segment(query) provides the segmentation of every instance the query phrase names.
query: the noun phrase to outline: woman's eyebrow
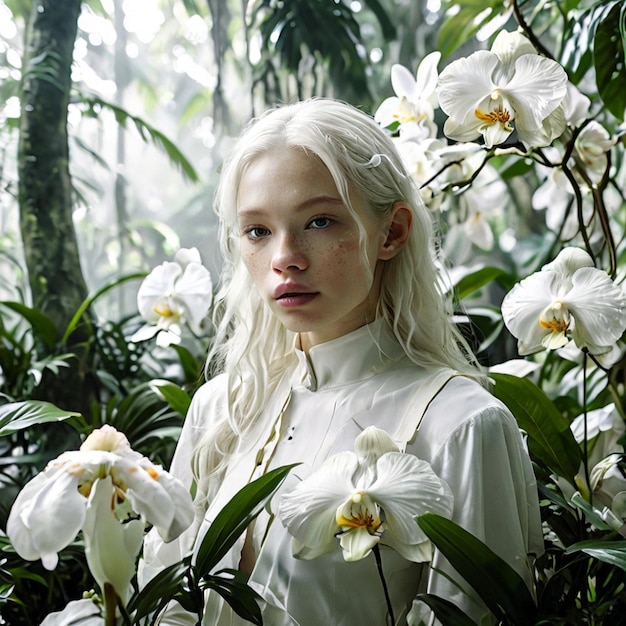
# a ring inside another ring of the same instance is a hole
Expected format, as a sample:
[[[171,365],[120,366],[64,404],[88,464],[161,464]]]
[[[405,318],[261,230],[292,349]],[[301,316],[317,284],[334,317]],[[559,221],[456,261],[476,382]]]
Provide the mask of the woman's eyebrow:
[[[343,201],[341,198],[325,195],[320,195],[309,198],[294,206],[294,211],[304,211],[314,206],[322,204],[343,205]],[[237,210],[237,217],[248,218],[261,216],[266,214],[267,210],[263,208],[250,207]]]

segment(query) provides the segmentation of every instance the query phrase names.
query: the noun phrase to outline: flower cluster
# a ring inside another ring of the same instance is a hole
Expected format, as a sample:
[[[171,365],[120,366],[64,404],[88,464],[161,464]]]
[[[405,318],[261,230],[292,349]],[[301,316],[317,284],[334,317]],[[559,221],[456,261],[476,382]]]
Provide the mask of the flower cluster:
[[[67,451],[48,464],[44,470],[25,485],[13,504],[7,523],[7,534],[18,554],[27,560],[40,560],[49,571],[57,567],[58,555],[82,530],[89,568],[101,589],[110,583],[123,603],[128,596],[138,554],[147,523],[154,525],[165,541],[172,541],[191,524],[193,513],[191,496],[181,482],[131,448],[125,436],[107,424],[89,435],[78,451]]]
[[[282,497],[278,514],[293,539],[293,553],[297,558],[312,559],[336,549],[338,537],[345,561],[356,561],[366,557],[379,542],[392,548],[405,558],[417,562],[428,561],[431,557],[431,544],[414,519],[423,513],[430,512],[449,517],[452,511],[453,497],[448,485],[435,474],[428,463],[409,454],[401,453],[389,435],[384,431],[372,426],[367,428],[356,438],[354,452],[347,451],[331,457],[315,472]]]
[[[390,131],[409,172],[421,189],[425,201],[431,209],[458,209],[450,212],[452,229],[458,229],[468,241],[484,250],[491,250],[495,242],[489,221],[502,212],[506,196],[504,184],[489,161],[495,156],[513,153],[533,158],[544,179],[531,201],[536,209],[546,209],[546,224],[564,240],[572,238],[579,231],[578,212],[569,210],[573,202],[579,202],[588,227],[595,216],[591,200],[593,187],[605,176],[609,163],[608,153],[617,142],[598,121],[590,119],[590,100],[568,81],[567,74],[559,63],[540,54],[522,32],[500,31],[489,50],[480,50],[450,63],[438,74],[441,53],[435,51],[424,57],[414,78],[408,69],[397,64],[392,67],[391,82],[396,95],[383,100],[375,114],[376,121]],[[438,128],[435,117],[437,107],[447,116],[442,129]],[[560,150],[554,146],[557,139],[564,145]],[[577,198],[573,184],[583,191]],[[444,136],[455,142],[451,146]]]

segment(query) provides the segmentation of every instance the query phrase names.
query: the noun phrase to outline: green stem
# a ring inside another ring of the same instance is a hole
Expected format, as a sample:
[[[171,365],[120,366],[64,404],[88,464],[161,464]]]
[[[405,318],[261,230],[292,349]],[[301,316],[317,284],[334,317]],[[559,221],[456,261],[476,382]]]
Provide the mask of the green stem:
[[[373,548],[373,550],[379,575],[382,585],[387,605],[388,610],[389,622],[390,626],[395,626],[395,619],[392,605],[386,581],[384,575],[382,564],[381,556],[379,546],[375,545]]]
[[[116,620],[116,611],[119,598],[113,586],[109,583],[104,583],[104,598],[105,620],[105,626],[115,626]]]

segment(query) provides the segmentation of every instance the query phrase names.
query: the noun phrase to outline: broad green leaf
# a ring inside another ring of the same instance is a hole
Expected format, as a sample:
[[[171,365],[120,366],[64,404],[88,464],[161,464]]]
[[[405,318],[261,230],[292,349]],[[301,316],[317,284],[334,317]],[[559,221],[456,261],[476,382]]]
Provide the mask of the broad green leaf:
[[[528,433],[528,445],[531,452],[556,473],[572,481],[580,466],[581,460],[581,451],[570,429],[567,421],[560,413],[545,393],[531,381],[506,374],[493,374],[489,376],[496,382],[493,388],[494,395],[504,402],[515,417],[521,429]]]
[[[622,539],[615,541],[589,540],[577,543],[570,546],[566,549],[565,553],[570,554],[581,551],[588,555],[601,561],[619,567],[626,572],[626,540]]]
[[[534,599],[520,575],[483,543],[471,534],[450,520],[436,514],[428,513],[418,517],[417,522],[420,527],[462,577],[469,583],[496,617],[513,626],[534,624],[537,610]]]
[[[571,80],[575,85],[579,82],[592,65],[593,59],[593,41],[598,24],[605,16],[611,7],[599,2],[576,18],[571,20],[564,41],[564,48],[561,57],[561,64],[567,69]]]
[[[175,410],[183,416],[185,416],[189,407],[191,400],[189,394],[177,385],[165,380],[154,380],[149,384],[155,391],[158,394],[164,398],[171,408]]]
[[[2,301],[0,304],[5,307],[12,310],[20,315],[29,322],[34,332],[36,337],[42,340],[48,348],[54,348],[57,338],[57,332],[54,323],[45,315],[38,310],[28,307],[20,302]]]
[[[5,436],[32,426],[48,422],[63,421],[73,418],[80,418],[80,413],[65,411],[48,402],[32,400],[10,403],[0,406],[0,436]]]
[[[418,594],[417,598],[427,604],[433,611],[439,622],[448,626],[476,626],[476,623],[471,619],[459,608],[451,602],[433,594],[425,593],[423,594]]]
[[[615,3],[611,10],[598,25],[596,30],[593,48],[593,53],[597,87],[599,94],[608,110],[620,121],[624,121],[626,108],[626,63],[624,39],[620,27],[620,19],[624,14],[624,6],[619,7],[619,3]]]
[[[216,517],[203,539],[197,554],[195,565],[199,577],[207,576],[260,512],[293,467],[297,464],[280,467],[271,471],[245,486],[226,504]]]

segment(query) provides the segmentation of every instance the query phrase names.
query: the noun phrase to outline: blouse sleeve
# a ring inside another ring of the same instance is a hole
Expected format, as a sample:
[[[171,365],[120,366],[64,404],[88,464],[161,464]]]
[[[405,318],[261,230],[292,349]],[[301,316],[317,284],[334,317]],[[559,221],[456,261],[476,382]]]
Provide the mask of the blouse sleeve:
[[[507,408],[477,384],[467,379],[455,379],[433,402],[425,416],[411,451],[431,462],[434,471],[449,484],[454,495],[453,521],[481,540],[518,572],[529,588],[533,590],[532,565],[528,555],[542,553],[543,547],[536,480],[517,424]],[[488,610],[470,587],[439,552],[435,551],[428,583],[428,592],[449,600],[480,624],[491,624]]]

